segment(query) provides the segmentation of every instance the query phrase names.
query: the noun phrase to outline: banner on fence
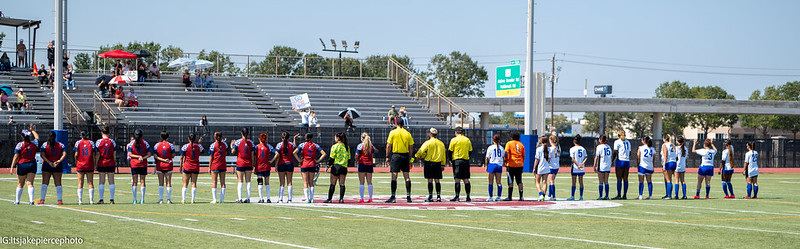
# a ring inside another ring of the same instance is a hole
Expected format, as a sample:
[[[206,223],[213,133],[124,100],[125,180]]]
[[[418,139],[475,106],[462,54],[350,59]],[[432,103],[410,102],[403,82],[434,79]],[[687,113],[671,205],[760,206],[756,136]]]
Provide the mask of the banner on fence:
[[[298,109],[310,108],[311,104],[307,93],[297,95],[290,97],[291,103],[293,108],[300,110]]]

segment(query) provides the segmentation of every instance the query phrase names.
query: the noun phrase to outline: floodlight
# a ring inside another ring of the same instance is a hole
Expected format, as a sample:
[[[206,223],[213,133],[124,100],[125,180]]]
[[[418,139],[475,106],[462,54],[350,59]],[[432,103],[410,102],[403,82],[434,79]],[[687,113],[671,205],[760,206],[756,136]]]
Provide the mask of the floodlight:
[[[331,43],[331,45],[332,45],[335,50],[336,48],[336,43],[334,39],[330,39]]]
[[[346,49],[347,51],[347,42],[344,40],[342,40],[342,45],[345,51]]]
[[[326,46],[324,42],[320,37],[319,39],[323,47],[323,49],[326,49]]]
[[[355,41],[354,48],[354,50],[357,50],[359,48],[360,42],[361,41]]]

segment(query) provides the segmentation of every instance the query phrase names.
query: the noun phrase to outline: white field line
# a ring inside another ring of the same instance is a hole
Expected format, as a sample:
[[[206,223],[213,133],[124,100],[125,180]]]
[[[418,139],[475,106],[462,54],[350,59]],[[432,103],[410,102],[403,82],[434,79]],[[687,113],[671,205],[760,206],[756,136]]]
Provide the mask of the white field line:
[[[609,242],[591,240],[558,236],[546,235],[504,230],[486,228],[440,223],[411,220],[373,215],[366,215],[342,212],[337,211],[313,209],[311,208],[305,208],[290,206],[275,206],[278,207],[302,210],[332,213],[346,215],[361,217],[366,217],[380,219],[391,220],[422,224],[441,226],[477,230],[505,233],[538,237],[556,239],[566,240],[591,243],[626,247],[641,248],[655,248],[653,247],[643,246]]]
[[[793,214],[782,213],[766,212],[767,211],[749,210],[746,211],[744,210],[722,209],[718,208],[701,207],[689,206],[683,206],[664,204],[649,203],[633,202],[626,202],[626,204],[643,205],[651,206],[670,207],[681,208],[689,210],[698,209],[717,211],[733,212],[748,213],[758,213],[774,215],[788,216]]]
[[[43,205],[48,207],[66,210],[79,212],[91,214],[99,216],[103,216],[134,221],[150,224],[168,227],[181,229],[205,233],[225,236],[268,243],[273,244],[286,246],[300,248],[304,248],[313,249],[313,247],[292,244],[281,242],[262,239],[233,234],[200,229],[182,226],[139,219],[97,212],[70,208],[58,206],[50,205]],[[5,201],[11,202],[11,200],[5,199],[0,199],[0,200]],[[94,220],[90,222],[96,223]],[[85,223],[89,220],[84,220]]]
[[[700,213],[690,212],[682,212],[680,213],[687,214],[700,215]]]
[[[88,220],[82,220],[82,222],[96,224],[94,223],[98,223],[96,221]]]
[[[341,218],[330,216],[321,216],[322,218],[335,219],[339,219]]]
[[[31,221],[32,223],[37,224],[46,224],[44,222],[38,221]]]
[[[195,222],[199,220],[188,218],[184,218],[183,220]]]
[[[551,211],[544,211],[547,212],[574,215],[612,219],[616,219],[636,221],[646,221],[662,223],[693,226],[721,228],[736,230],[754,231],[759,232],[772,233],[785,234],[796,235],[800,235],[800,233],[783,231],[766,230],[736,227],[725,226],[705,224],[686,223],[682,222],[676,222],[657,220],[636,219],[634,218],[618,217],[599,215],[586,214],[582,213],[570,213]]]

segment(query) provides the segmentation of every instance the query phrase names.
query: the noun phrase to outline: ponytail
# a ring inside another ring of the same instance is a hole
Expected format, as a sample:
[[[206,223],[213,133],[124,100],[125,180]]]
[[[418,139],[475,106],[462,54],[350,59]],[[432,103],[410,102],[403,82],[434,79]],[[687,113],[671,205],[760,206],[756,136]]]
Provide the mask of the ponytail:
[[[363,145],[362,146],[362,150],[369,151],[368,153],[365,153],[365,155],[369,155],[371,156],[373,152],[373,146],[371,141],[371,137],[367,134],[369,133],[363,132],[365,133],[362,133],[361,137]]]
[[[681,157],[682,157],[686,156],[687,150],[685,146],[685,138],[682,136],[678,136],[677,139],[677,143],[680,144],[681,148]]]
[[[56,133],[55,131],[51,131],[47,141],[49,147],[56,143]]]
[[[162,141],[166,141],[169,137],[169,132],[164,129],[163,129],[160,134],[160,136],[162,140]]]
[[[280,150],[281,150],[281,155],[288,155],[290,152],[288,150],[287,144],[289,143],[288,140],[290,136],[288,132],[287,131],[283,131],[281,134],[282,142]]]
[[[652,145],[652,143],[653,145],[652,140],[649,136],[645,136],[643,139],[643,142],[649,147],[653,147]]]
[[[261,143],[266,143],[267,139],[267,134],[263,133],[261,133],[260,135],[259,133],[259,138],[258,138],[260,142]]]
[[[734,154],[732,147],[731,142],[730,140],[726,140],[724,144],[725,145],[727,150],[728,150],[728,159],[730,163],[732,168],[735,167],[735,160],[733,160],[733,152]]]
[[[542,144],[543,148],[543,153],[546,160],[547,161],[551,160],[550,159],[549,152],[549,148],[548,137],[544,136],[540,139],[540,143]]]
[[[141,129],[136,129],[134,133],[134,138],[133,151],[138,152],[138,145],[142,142],[143,132]]]

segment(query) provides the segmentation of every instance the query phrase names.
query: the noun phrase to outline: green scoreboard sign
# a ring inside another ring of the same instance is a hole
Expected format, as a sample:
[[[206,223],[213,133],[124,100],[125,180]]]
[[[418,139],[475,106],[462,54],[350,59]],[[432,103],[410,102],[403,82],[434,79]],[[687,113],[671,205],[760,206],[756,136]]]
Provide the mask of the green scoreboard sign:
[[[512,65],[504,66],[498,66],[496,70],[496,96],[500,97],[511,96],[519,96],[521,92],[520,91],[520,67],[518,59],[511,62]]]

